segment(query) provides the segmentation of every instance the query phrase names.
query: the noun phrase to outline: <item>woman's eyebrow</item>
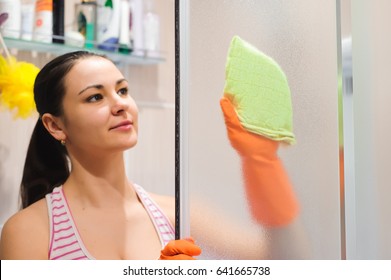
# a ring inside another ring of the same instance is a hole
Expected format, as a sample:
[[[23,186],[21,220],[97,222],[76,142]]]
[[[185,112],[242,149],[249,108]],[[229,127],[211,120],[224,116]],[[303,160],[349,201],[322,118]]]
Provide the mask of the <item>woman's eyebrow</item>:
[[[100,84],[95,84],[97,85],[92,85],[88,86],[79,92],[78,95],[82,94],[85,91],[91,88],[99,89],[103,89],[104,87],[104,86]],[[116,86],[117,85],[125,81],[126,82],[128,81],[124,78],[121,79],[116,82]]]
[[[124,78],[121,79],[116,82],[116,86],[117,85],[125,81],[126,82],[128,81]]]
[[[103,87],[103,85],[96,84],[98,85],[92,85],[88,86],[79,92],[78,95],[82,94],[82,93],[91,88],[100,89],[104,88]]]

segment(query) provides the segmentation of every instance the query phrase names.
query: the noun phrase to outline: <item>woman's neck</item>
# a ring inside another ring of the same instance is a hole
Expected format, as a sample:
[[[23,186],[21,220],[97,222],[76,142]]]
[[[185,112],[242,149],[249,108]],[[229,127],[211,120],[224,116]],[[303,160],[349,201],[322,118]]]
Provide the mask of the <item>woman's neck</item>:
[[[66,191],[68,196],[75,196],[81,203],[99,207],[109,207],[118,206],[131,200],[136,198],[135,192],[127,178],[125,168],[123,152],[99,157],[95,156],[82,157],[84,156],[71,156],[71,169],[70,176],[64,184],[64,191]]]

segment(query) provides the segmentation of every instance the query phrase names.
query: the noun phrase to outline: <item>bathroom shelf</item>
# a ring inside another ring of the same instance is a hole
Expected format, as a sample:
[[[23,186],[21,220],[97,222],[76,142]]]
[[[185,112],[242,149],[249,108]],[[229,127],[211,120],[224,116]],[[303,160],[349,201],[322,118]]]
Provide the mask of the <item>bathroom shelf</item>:
[[[43,43],[39,42],[8,38],[4,38],[6,44],[9,49],[17,49],[21,51],[35,51],[39,53],[49,53],[59,55],[69,52],[80,50],[85,50],[100,54],[104,54],[114,62],[119,64],[136,65],[149,65],[158,64],[165,61],[162,57],[151,57],[143,54],[141,55],[127,54],[123,54],[118,52],[114,52],[106,51],[94,48],[91,49],[75,47],[63,44],[51,43]]]

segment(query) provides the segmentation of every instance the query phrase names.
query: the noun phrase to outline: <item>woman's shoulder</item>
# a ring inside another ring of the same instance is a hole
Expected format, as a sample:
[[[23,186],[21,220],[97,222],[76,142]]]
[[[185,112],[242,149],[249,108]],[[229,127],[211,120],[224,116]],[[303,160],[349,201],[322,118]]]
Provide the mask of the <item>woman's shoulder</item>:
[[[49,224],[47,208],[45,199],[41,199],[35,203],[11,216],[4,225],[1,235],[0,248],[0,259],[43,259],[47,258],[49,239]]]

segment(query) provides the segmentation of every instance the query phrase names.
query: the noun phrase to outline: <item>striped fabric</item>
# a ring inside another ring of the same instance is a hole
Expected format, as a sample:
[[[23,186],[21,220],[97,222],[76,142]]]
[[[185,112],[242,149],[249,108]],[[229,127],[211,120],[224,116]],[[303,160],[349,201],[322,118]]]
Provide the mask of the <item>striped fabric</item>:
[[[61,185],[54,189],[52,193],[46,195],[50,225],[50,244],[48,258],[51,260],[79,260],[94,259],[94,258],[85,247],[81,239],[69,208]],[[135,185],[136,192],[148,213],[155,227],[163,248],[167,243],[167,242],[175,238],[175,234],[174,229],[169,220],[161,210],[142,187]]]
[[[46,196],[48,207],[50,226],[50,236],[49,259],[55,260],[59,259],[68,260],[89,259],[92,258],[84,247],[77,230],[70,212],[61,186],[54,189],[52,193]]]
[[[135,184],[135,189],[138,195],[149,215],[157,231],[163,248],[167,243],[175,238],[175,231],[169,220],[163,212],[158,206],[150,197],[146,191],[141,187]]]

